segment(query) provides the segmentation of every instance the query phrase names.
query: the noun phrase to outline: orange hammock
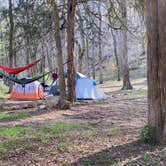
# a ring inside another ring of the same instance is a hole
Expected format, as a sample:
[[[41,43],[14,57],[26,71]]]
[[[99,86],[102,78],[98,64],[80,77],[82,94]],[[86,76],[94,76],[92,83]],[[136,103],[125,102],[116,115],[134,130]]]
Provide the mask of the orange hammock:
[[[1,69],[5,72],[6,72],[10,74],[17,74],[25,70],[30,68],[38,63],[41,59],[38,60],[26,66],[17,68],[11,68],[1,65],[0,64],[0,69]]]

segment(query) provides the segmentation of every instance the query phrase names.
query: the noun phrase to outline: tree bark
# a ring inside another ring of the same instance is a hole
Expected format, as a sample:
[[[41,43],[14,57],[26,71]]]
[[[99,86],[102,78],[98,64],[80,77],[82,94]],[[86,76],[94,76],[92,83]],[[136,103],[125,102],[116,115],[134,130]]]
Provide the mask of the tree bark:
[[[96,55],[95,52],[96,54],[95,49],[95,37],[93,37],[92,40],[92,55],[91,62],[92,70],[92,74],[94,81],[96,79],[96,75],[95,64],[95,59]],[[100,59],[100,58],[99,57],[99,59]]]
[[[117,50],[117,44],[116,35],[112,32],[113,41],[114,47],[114,54],[116,63],[117,71],[117,81],[118,81],[122,80],[120,78],[120,68],[118,55]]]
[[[87,76],[90,77],[91,76],[90,69],[90,63],[89,50],[89,41],[87,36],[86,35],[85,41],[86,41],[85,45],[86,49],[85,48],[86,52],[86,60],[87,70],[86,73],[87,71]]]
[[[78,72],[82,73],[83,62],[83,58],[85,49],[83,45],[83,49],[78,41],[77,43],[76,41],[76,43],[78,47]]]
[[[103,84],[103,73],[102,58],[102,37],[101,39],[102,33],[102,21],[101,6],[101,0],[100,0],[98,6],[99,4],[99,10],[98,8],[99,12],[99,18],[100,16],[99,21],[99,84]]]
[[[64,75],[63,62],[62,50],[61,41],[60,33],[59,24],[59,17],[57,5],[55,0],[51,0],[52,10],[54,22],[54,35],[56,43],[57,51],[57,57],[58,65],[58,69],[59,75],[58,73],[59,78],[60,94],[60,96],[61,100],[65,100],[66,98],[66,88]]]
[[[158,142],[162,144],[166,144],[166,74],[165,76],[166,67],[165,63],[166,63],[166,31],[165,32],[166,26],[166,18],[165,20],[166,12],[166,4],[165,0],[146,0],[146,11],[147,25],[148,47],[147,51],[148,57],[148,104],[149,108],[148,115],[148,122],[150,125],[154,125],[156,128],[156,137]]]
[[[68,0],[67,17],[67,49],[68,55],[67,72],[67,77],[68,95],[68,100],[73,103],[74,102],[76,101],[75,82],[76,82],[75,77],[75,72],[74,55],[74,38],[75,20],[75,14],[76,4],[76,0]]]
[[[128,52],[127,37],[127,15],[126,0],[123,0],[122,5],[122,17],[124,26],[122,30],[122,67],[123,81],[123,85],[122,89],[125,90],[132,89],[132,86],[130,81],[129,70],[128,56]]]
[[[13,65],[13,58],[14,60],[13,53],[13,40],[14,28],[13,13],[12,4],[12,0],[9,0],[9,17],[10,25],[9,40],[9,65],[12,69]],[[10,81],[9,88],[9,93],[12,91],[13,83],[14,82]]]

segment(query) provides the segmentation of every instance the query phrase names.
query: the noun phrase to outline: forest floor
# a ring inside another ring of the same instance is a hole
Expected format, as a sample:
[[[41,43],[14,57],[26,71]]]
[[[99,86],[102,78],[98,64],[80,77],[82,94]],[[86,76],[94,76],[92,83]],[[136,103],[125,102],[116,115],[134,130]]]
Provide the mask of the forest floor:
[[[121,83],[107,81],[101,88],[108,96],[107,100],[97,101],[81,101],[69,110],[62,111],[58,110],[27,108],[20,110],[14,110],[6,109],[6,111],[1,111],[0,116],[0,166],[18,165],[22,166],[27,165],[35,165],[44,166],[48,165],[59,166],[63,165],[66,166],[113,166],[132,165],[149,166],[166,165],[166,147],[162,146],[154,146],[146,145],[140,142],[140,131],[147,122],[147,88],[145,79],[140,80],[134,80],[132,83],[134,88],[133,90],[125,91],[120,90],[121,86]]]

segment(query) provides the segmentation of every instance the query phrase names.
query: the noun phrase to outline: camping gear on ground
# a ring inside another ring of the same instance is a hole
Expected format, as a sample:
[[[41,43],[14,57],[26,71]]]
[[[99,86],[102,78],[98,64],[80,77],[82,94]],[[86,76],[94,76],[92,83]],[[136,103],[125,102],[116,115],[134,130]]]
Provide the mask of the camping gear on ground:
[[[50,88],[50,86],[44,82],[40,83],[43,88],[44,92],[48,92]]]
[[[20,84],[15,83],[15,85],[13,87],[12,91],[10,95],[10,99],[28,100],[35,100],[44,99],[44,94],[43,89],[39,82],[38,81],[34,81],[34,82],[29,83],[24,86],[23,86]]]
[[[76,75],[77,80],[76,81],[76,98],[79,99],[105,99],[106,97],[106,95],[98,89],[96,82],[92,79],[89,78],[82,74],[77,72]]]
[[[32,67],[38,63],[38,62],[42,59],[38,60],[26,66],[17,68],[11,68],[1,65],[0,64],[0,69],[1,69],[5,72],[9,73],[10,74],[17,74]]]
[[[49,93],[49,95],[51,95],[55,96],[60,94],[60,90],[59,86],[55,85],[51,86]]]

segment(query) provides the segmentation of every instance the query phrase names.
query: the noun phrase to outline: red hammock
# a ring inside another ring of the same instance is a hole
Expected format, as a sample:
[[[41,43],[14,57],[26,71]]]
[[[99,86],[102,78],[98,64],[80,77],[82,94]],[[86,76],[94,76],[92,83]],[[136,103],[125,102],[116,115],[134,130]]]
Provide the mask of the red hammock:
[[[40,60],[38,60],[26,66],[17,68],[9,68],[5,66],[0,65],[0,69],[1,69],[5,72],[6,72],[10,74],[17,74],[25,70],[30,68],[38,63]]]

